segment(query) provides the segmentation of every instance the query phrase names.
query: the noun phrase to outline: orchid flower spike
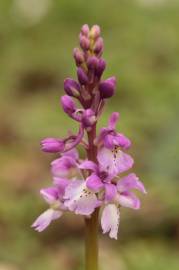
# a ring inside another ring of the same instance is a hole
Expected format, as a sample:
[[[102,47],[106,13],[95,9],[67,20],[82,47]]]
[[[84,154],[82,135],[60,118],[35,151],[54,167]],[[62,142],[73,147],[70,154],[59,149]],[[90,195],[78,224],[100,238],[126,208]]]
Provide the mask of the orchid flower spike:
[[[109,118],[107,126],[100,129],[97,135],[96,128],[106,103],[116,92],[116,78],[112,76],[106,79],[102,78],[106,67],[106,61],[101,57],[104,49],[104,44],[101,34],[101,28],[97,25],[93,25],[91,28],[86,24],[82,26],[79,36],[79,42],[80,48],[73,49],[73,56],[75,61],[77,78],[75,79],[68,77],[64,80],[64,86],[65,94],[61,98],[61,106],[66,115],[76,122],[78,126],[78,130],[77,134],[70,133],[66,138],[46,138],[41,141],[42,151],[49,153],[57,153],[56,159],[51,162],[52,186],[41,190],[40,193],[48,205],[48,209],[38,217],[32,226],[35,230],[40,232],[47,228],[53,220],[60,218],[63,214],[69,211],[75,214],[84,216],[87,224],[94,224],[94,217],[98,211],[97,209],[101,208],[101,224],[102,232],[108,234],[112,238],[117,239],[120,220],[121,207],[125,207],[137,210],[141,207],[140,199],[134,194],[133,189],[146,194],[145,186],[134,173],[128,172],[133,166],[134,162],[133,158],[126,152],[131,146],[131,142],[127,136],[120,132],[116,128],[119,117],[119,112],[113,112]],[[86,155],[84,159],[80,158],[77,148],[79,146],[84,147]]]

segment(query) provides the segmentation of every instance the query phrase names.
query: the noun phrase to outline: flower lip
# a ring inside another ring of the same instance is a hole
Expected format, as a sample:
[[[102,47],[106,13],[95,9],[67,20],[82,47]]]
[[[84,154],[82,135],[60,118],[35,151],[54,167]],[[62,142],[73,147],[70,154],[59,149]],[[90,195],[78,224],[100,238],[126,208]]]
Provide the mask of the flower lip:
[[[115,151],[109,149],[105,147],[101,147],[98,152],[97,158],[100,166],[101,168],[101,170],[107,171],[109,174],[110,175],[114,177],[120,173],[124,172],[130,169],[133,165],[133,160],[131,156],[119,150],[115,150]]]
[[[65,195],[64,197],[65,201],[65,205],[70,211],[74,211],[77,214],[85,215],[87,216],[91,215],[94,211],[97,206],[98,208],[98,200],[95,194],[96,193],[91,192],[86,186],[86,182],[83,180],[73,180],[68,186],[66,189]]]
[[[32,227],[36,230],[36,231],[41,232],[49,226],[49,225],[52,221],[57,219],[60,218],[63,213],[61,211],[57,211],[52,209],[49,209],[47,210],[39,216],[31,226]]]
[[[109,204],[105,206],[102,213],[101,222],[101,226],[104,234],[109,232],[109,236],[112,238],[117,239],[118,227],[119,229],[120,215],[119,208],[114,204]]]

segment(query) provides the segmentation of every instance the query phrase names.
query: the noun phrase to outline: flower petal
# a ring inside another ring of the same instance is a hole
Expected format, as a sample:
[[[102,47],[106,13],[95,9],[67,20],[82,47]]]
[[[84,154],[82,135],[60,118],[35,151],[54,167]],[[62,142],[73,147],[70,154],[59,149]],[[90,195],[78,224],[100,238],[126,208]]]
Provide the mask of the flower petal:
[[[110,174],[114,176],[125,171],[126,171],[131,168],[133,164],[133,160],[131,156],[117,149],[111,150],[104,147],[102,147],[98,152],[97,158],[101,168],[102,169],[106,171]]]
[[[128,175],[119,180],[117,184],[117,188],[119,192],[128,191],[130,189],[136,189],[140,191],[145,194],[147,193],[143,184],[136,175],[137,174],[132,173]]]
[[[62,156],[62,157],[55,160],[51,162],[51,166],[52,174],[57,177],[72,177],[76,172],[76,162],[72,157],[68,156]]]
[[[86,180],[86,186],[91,190],[95,192],[97,192],[104,187],[104,185],[101,180],[96,174],[93,174],[89,176]]]
[[[129,139],[127,137],[120,133],[118,133],[114,131],[109,131],[103,139],[103,142],[105,147],[110,149],[114,149],[116,147],[114,146],[120,147],[124,149],[128,149],[131,145],[131,143]]]
[[[52,209],[48,209],[39,216],[32,225],[31,227],[33,227],[36,231],[41,232],[47,227],[49,226],[49,225],[52,221],[53,220],[58,219],[63,213],[61,211],[57,211]]]
[[[95,162],[88,160],[86,160],[82,162],[78,167],[81,169],[91,170],[92,171],[97,172],[98,168],[96,164],[97,163],[93,163]]]
[[[105,147],[111,149],[113,149],[116,144],[115,141],[115,137],[111,134],[109,132],[109,134],[105,136],[103,140],[104,144]]]
[[[64,153],[63,152],[63,156],[67,156],[73,158],[71,159],[77,160],[79,158],[79,154],[76,148],[74,148],[70,150]]]
[[[117,112],[113,112],[110,117],[109,120],[108,124],[108,128],[114,130],[116,126],[117,122],[119,118],[119,113]]]
[[[59,193],[58,188],[52,187],[48,187],[50,188],[45,188],[40,190],[40,193],[43,197],[47,203],[52,204],[58,199],[59,195]]]
[[[105,186],[105,200],[107,201],[109,201],[114,200],[112,199],[116,196],[117,190],[116,186],[114,184],[110,184],[106,183]]]
[[[118,202],[121,206],[131,208],[136,210],[140,208],[140,200],[131,192],[125,192],[121,193],[117,199]]]
[[[96,137],[94,141],[96,146],[97,144],[99,146],[102,142],[102,145],[105,138],[109,133],[110,132],[109,128],[101,128],[99,134],[100,135]]]
[[[98,205],[98,201],[96,195],[88,189],[87,190],[86,183],[86,182],[82,180],[73,180],[67,187],[65,193],[64,199],[65,199],[64,205],[69,208],[70,211],[74,211],[77,214],[86,215],[90,215]]]
[[[101,222],[101,226],[104,234],[109,232],[109,236],[112,238],[117,239],[118,229],[119,228],[120,214],[118,207],[114,204],[108,204],[104,209],[102,213]]]
[[[131,145],[131,141],[124,135],[121,133],[117,133],[116,131],[114,138],[114,145],[118,146],[124,149],[128,149]]]
[[[54,177],[53,180],[54,186],[55,184],[58,188],[60,197],[61,196],[64,196],[65,190],[65,189],[69,183],[69,180],[67,179],[62,178],[58,177]]]

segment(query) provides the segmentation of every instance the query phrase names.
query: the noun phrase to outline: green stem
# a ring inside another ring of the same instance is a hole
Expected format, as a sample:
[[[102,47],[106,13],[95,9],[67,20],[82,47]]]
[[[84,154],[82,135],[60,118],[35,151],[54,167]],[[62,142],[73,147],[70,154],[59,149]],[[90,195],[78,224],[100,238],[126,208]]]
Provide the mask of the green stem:
[[[86,218],[85,221],[85,236],[86,240],[85,241],[85,270],[98,270],[98,210],[97,208],[91,216],[91,218]],[[97,148],[94,144],[94,140],[96,136],[96,125],[94,125],[92,129],[88,134],[88,138],[89,148],[87,155],[88,155],[88,159],[93,161],[96,162],[97,154]]]
[[[85,246],[85,260],[86,266],[85,270],[98,270],[98,210],[95,210],[95,211],[89,219],[85,219],[85,225],[86,223],[85,230],[86,237]]]

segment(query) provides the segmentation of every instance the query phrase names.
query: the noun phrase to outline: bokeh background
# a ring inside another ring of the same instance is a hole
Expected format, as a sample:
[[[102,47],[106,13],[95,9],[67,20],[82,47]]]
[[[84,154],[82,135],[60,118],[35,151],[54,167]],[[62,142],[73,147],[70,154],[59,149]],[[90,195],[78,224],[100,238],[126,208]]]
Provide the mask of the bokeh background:
[[[47,206],[38,193],[40,188],[50,185],[50,161],[57,156],[42,154],[38,143],[43,137],[54,136],[64,136],[68,129],[77,130],[77,126],[64,114],[59,106],[59,99],[63,92],[63,79],[68,76],[75,76],[75,67],[72,57],[72,51],[78,42],[78,34],[82,23],[100,24],[105,42],[105,50],[104,57],[109,64],[103,78],[116,74],[118,85],[116,97],[110,100],[100,125],[104,126],[109,115],[113,110],[120,111],[122,119],[117,127],[134,141],[131,153],[135,159],[135,171],[144,182],[148,191],[148,196],[141,196],[142,208],[139,212],[123,209],[118,241],[111,240],[106,236],[100,235],[100,262],[102,270],[153,270],[172,270],[179,269],[179,121],[179,1],[168,0],[92,0],[88,1],[76,0],[37,0],[0,0],[0,7],[0,199],[0,270],[63,270],[82,270],[84,263],[83,259],[84,251],[83,218],[69,214],[53,224],[45,232],[38,234],[30,228],[31,223]]]

